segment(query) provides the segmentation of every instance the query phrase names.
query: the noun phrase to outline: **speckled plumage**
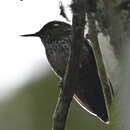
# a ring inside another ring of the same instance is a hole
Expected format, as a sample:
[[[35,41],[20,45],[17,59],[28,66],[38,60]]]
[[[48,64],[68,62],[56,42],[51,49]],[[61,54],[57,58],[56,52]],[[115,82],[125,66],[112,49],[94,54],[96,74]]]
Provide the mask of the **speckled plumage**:
[[[102,91],[101,85],[97,71],[95,60],[92,49],[87,40],[84,39],[84,43],[82,48],[80,60],[79,77],[80,78],[79,83],[76,90],[75,91],[75,95],[74,97],[79,104],[88,111],[92,114],[96,116],[105,122],[109,121],[103,94]],[[69,50],[71,42],[71,25],[68,24],[63,22],[56,21],[52,21],[52,22],[47,23],[40,31],[34,34],[22,35],[25,36],[37,36],[41,38],[42,42],[45,47],[47,57],[50,64],[54,71],[62,78],[64,77],[65,68],[68,60],[69,54]]]

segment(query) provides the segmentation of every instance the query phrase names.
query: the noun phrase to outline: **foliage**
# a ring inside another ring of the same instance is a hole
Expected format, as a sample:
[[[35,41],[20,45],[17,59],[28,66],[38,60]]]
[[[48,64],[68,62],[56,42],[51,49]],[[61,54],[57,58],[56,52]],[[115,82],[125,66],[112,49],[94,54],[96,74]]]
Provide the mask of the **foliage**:
[[[130,19],[130,1],[128,0],[111,0],[113,1],[109,2],[110,3],[112,8],[120,15],[120,19],[123,23],[124,27],[124,31],[127,31],[128,30],[128,26]],[[106,14],[107,13],[106,10],[106,6],[104,4],[104,0],[99,0],[97,1],[96,2],[96,8],[94,12],[96,17],[96,19],[98,22],[98,31],[101,32],[106,35],[108,34],[108,30],[110,26],[109,24],[109,20]]]
[[[45,76],[45,77],[35,81],[34,80],[29,83],[28,83],[21,88],[18,93],[7,101],[0,105],[0,129],[3,130],[50,130],[51,128],[51,124],[52,120],[51,118],[57,101],[57,97],[59,92],[59,90],[57,87],[58,80],[54,74],[50,73]],[[67,122],[67,130],[80,130],[78,129],[87,130],[108,130],[109,126],[106,125],[101,122],[95,117],[94,117],[89,114],[84,110],[74,101],[73,100],[71,107],[71,108]]]

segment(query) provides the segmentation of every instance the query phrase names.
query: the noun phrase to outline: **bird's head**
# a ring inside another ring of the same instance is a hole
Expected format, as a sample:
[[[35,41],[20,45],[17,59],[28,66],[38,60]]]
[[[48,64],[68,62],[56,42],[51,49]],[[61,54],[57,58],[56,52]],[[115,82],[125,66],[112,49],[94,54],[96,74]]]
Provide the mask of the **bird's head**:
[[[35,33],[31,34],[27,34],[23,35],[20,36],[28,37],[33,36],[34,37],[38,37],[42,38],[42,37],[47,35],[50,34],[55,34],[57,31],[57,33],[61,33],[65,31],[64,30],[68,29],[70,32],[71,25],[68,24],[64,22],[58,21],[53,21],[49,22],[43,26],[43,28],[39,31]]]

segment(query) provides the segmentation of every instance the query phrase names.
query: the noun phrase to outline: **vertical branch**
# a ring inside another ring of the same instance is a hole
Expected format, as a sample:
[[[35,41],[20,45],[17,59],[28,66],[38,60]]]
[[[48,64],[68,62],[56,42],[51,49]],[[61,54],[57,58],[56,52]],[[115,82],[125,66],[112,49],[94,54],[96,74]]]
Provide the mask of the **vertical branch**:
[[[60,92],[60,96],[59,96],[55,112],[54,111],[53,119],[52,130],[63,130],[65,129],[66,121],[70,105],[71,102],[74,94],[75,87],[78,86],[79,64],[80,56],[80,52],[82,47],[84,32],[85,19],[85,15],[84,2],[86,0],[73,0],[72,7],[73,14],[72,35],[72,39],[71,50],[68,64],[66,68],[66,71],[63,84],[63,88]]]
[[[97,8],[93,6],[95,5],[90,4],[87,4],[87,15],[88,19],[89,31],[87,37],[92,43],[92,47],[96,61],[98,72],[100,79],[101,83],[104,96],[107,109],[108,114],[109,114],[110,108],[111,103],[113,98],[113,94],[112,96],[113,93],[110,87],[110,82],[108,80],[104,64],[101,51],[99,45],[97,35],[95,16],[94,15],[96,14],[91,11],[95,9],[93,8]],[[87,0],[88,2],[89,3],[89,0]],[[110,115],[109,116],[110,118]]]

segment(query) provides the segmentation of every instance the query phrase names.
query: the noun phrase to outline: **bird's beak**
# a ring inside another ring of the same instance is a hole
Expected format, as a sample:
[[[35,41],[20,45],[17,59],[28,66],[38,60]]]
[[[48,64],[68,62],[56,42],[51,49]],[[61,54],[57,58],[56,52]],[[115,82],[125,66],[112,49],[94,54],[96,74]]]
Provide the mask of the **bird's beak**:
[[[33,33],[35,34],[31,34],[19,35],[25,37],[31,37],[29,36],[35,37],[39,37],[39,34],[37,33]]]

